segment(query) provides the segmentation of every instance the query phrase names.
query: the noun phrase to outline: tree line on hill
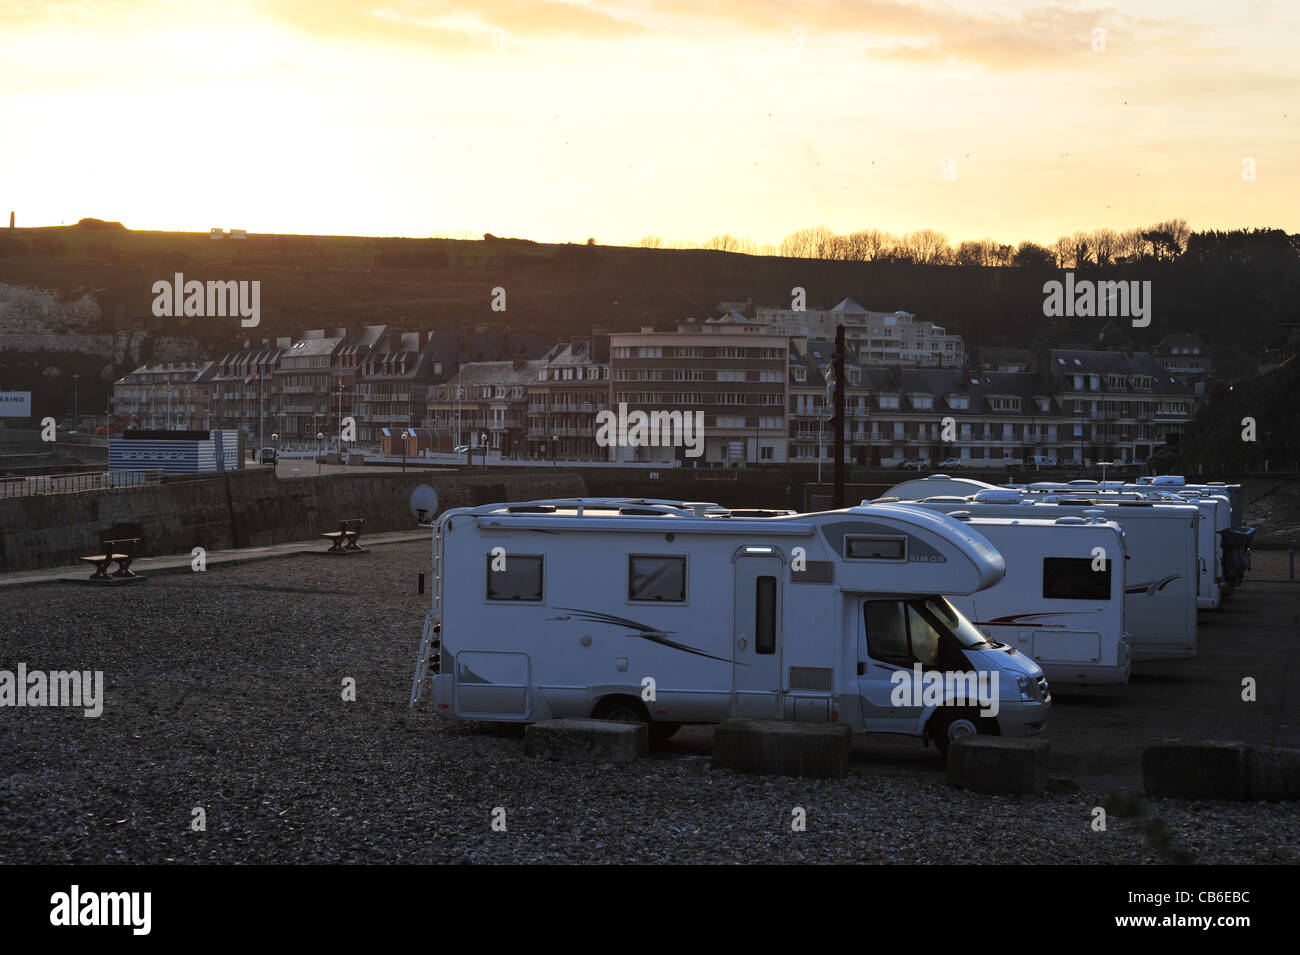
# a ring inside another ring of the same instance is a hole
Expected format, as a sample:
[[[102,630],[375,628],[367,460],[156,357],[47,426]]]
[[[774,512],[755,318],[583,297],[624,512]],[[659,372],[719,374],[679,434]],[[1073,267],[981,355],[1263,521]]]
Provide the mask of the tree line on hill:
[[[1013,245],[988,238],[962,241],[954,246],[944,233],[926,228],[899,236],[876,228],[840,234],[823,225],[802,229],[785,236],[778,245],[765,245],[726,233],[715,235],[702,243],[668,242],[658,235],[646,235],[635,244],[643,248],[695,248],[760,256],[865,262],[885,262],[951,266],[1084,268],[1151,262],[1170,262],[1187,255],[1197,259],[1231,248],[1239,254],[1261,243],[1300,252],[1300,237],[1269,229],[1193,232],[1184,218],[1172,218],[1147,227],[1122,230],[1103,228],[1063,235],[1048,246],[1025,240]]]

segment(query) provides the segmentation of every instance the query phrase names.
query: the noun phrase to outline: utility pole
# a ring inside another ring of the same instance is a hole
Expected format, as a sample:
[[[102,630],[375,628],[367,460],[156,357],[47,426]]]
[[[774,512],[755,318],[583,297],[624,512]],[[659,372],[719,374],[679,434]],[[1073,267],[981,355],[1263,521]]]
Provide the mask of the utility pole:
[[[73,428],[78,430],[79,422],[79,374],[74,374],[74,415]]]
[[[835,455],[833,509],[845,507],[845,402],[846,398],[845,351],[845,330],[843,324],[837,325],[834,354],[832,359],[833,393],[834,403],[833,420],[835,429],[833,446]]]

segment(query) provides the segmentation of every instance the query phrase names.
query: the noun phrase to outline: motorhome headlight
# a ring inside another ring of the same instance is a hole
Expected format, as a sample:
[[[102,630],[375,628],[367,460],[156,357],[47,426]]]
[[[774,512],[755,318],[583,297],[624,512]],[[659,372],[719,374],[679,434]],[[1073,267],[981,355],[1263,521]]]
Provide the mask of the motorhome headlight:
[[[1038,700],[1037,685],[1032,678],[1025,676],[1020,676],[1016,678],[1021,701],[1034,701]]]

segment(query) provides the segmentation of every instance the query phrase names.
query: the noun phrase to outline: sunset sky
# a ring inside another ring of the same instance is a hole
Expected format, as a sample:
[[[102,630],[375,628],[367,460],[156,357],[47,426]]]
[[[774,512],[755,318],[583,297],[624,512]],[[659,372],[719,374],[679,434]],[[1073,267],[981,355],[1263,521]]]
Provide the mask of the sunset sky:
[[[631,244],[645,234],[695,241],[723,231],[773,245],[793,230],[824,223],[837,231],[937,229],[953,239],[1050,240],[1078,229],[1125,228],[1183,216],[1194,229],[1266,226],[1300,230],[1300,3],[1215,0],[1091,3],[852,0],[478,0],[67,0],[2,0],[0,21],[0,207],[17,211],[18,225],[56,225],[86,216],[120,220],[131,228],[205,231],[214,225],[260,232],[422,236],[487,232],[545,240]],[[1245,157],[1255,160],[1257,181],[1242,182]],[[1104,30],[1105,51],[1093,50],[1095,27]],[[946,157],[955,162],[953,181],[942,178]]]

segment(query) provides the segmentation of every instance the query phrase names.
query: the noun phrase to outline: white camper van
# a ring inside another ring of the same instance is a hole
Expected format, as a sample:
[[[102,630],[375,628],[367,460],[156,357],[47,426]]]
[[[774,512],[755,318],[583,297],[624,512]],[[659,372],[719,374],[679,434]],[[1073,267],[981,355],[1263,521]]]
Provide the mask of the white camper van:
[[[968,500],[932,499],[917,503],[938,512],[969,511],[971,517],[1032,518],[1053,520],[1064,515],[1090,519],[1098,509],[1125,530],[1126,557],[1124,621],[1131,638],[1132,661],[1182,658],[1197,655],[1197,535],[1199,515],[1194,506],[1157,506],[1149,502],[1119,502],[1110,505],[1082,504],[1058,504],[1027,497],[1012,488],[983,491]]]
[[[1108,685],[1128,683],[1131,666],[1131,646],[1124,619],[1126,561],[1124,535],[1120,527],[1097,513],[1089,517],[1063,516],[1051,520],[1024,518],[972,518],[964,508],[950,512],[948,516],[963,520],[1002,553],[1008,569],[1001,582],[971,595],[948,598],[988,638],[1032,655],[1052,684]]]
[[[1230,509],[1226,496],[1210,496],[1192,492],[1177,494],[1131,485],[1119,485],[1113,488],[1090,490],[1083,488],[1037,492],[1030,490],[1036,499],[1056,503],[1081,503],[1112,504],[1135,501],[1148,501],[1158,506],[1174,505],[1196,507],[1200,516],[1197,526],[1197,605],[1199,609],[1216,609],[1223,600],[1224,568],[1220,543],[1220,532],[1228,528]]]
[[[915,508],[881,505],[802,515],[741,518],[682,503],[600,499],[566,499],[449,510],[435,522],[433,606],[426,621],[410,703],[417,704],[428,681],[437,714],[454,719],[527,723],[558,717],[635,719],[649,722],[653,737],[664,739],[684,723],[716,723],[734,717],[849,724],[855,732],[902,733],[933,740],[942,751],[957,737],[977,732],[1026,737],[1045,729],[1051,696],[1041,668],[1024,652],[987,641],[942,595],[976,593],[1000,581],[1005,561],[985,539],[958,521]],[[984,686],[992,704],[980,704],[972,685]]]

